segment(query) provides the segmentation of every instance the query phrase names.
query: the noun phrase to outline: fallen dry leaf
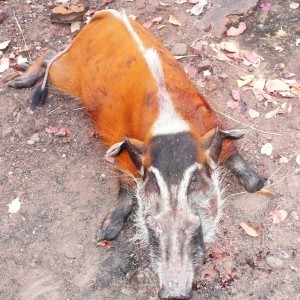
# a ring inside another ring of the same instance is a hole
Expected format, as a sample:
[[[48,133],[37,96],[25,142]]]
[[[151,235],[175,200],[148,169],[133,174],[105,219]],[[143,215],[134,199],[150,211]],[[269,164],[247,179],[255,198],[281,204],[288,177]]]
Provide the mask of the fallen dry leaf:
[[[238,28],[233,27],[233,26],[228,29],[226,33],[227,33],[228,36],[235,36],[239,35],[245,31],[247,27],[245,22],[240,22],[238,26]]]
[[[253,51],[249,50],[246,50],[244,54],[245,58],[250,62],[251,62],[253,66],[258,66],[260,63],[261,58]]]
[[[6,49],[10,42],[10,40],[6,40],[8,41],[5,41],[1,43],[0,44],[0,50],[2,50]]]
[[[222,50],[225,50],[229,52],[239,52],[239,48],[237,44],[234,42],[221,42],[219,45]]]
[[[279,92],[279,94],[283,97],[288,98],[292,98],[296,96],[291,92],[289,91],[285,91],[283,92]]]
[[[230,61],[231,59],[221,51],[218,48],[216,44],[212,43],[208,46],[210,46],[212,50],[216,53],[216,58],[221,61]]]
[[[277,107],[277,108],[265,114],[265,118],[268,119],[269,119],[275,116],[279,111],[280,107]]]
[[[265,86],[267,91],[270,92],[284,91],[288,91],[289,90],[289,86],[286,83],[279,79],[276,79],[272,80],[267,80],[266,84]]]
[[[239,101],[238,101],[231,99],[229,100],[228,100],[226,104],[228,105],[226,106],[232,109],[236,109],[239,105]]]
[[[272,220],[273,224],[278,224],[282,222],[284,220],[285,220],[288,214],[287,211],[279,209],[278,210],[276,206],[275,211],[270,213]]]
[[[263,12],[266,12],[270,10],[272,6],[271,3],[264,3],[260,4],[260,7]]]
[[[261,149],[261,154],[266,154],[264,155],[270,156],[272,153],[273,147],[271,143],[267,143],[263,145]]]
[[[272,192],[267,189],[263,188],[261,189],[255,193],[263,196],[268,196],[274,194]]]
[[[265,85],[266,80],[262,78],[257,78],[254,83],[253,88],[255,88],[263,90]]]
[[[244,222],[241,222],[240,225],[245,232],[249,235],[253,237],[258,237],[259,235],[255,229]]]
[[[193,7],[191,8],[190,13],[193,15],[199,16],[203,11],[204,8],[208,1],[209,0],[199,0],[197,4]]]
[[[0,59],[0,73],[2,73],[6,71],[9,67],[9,58],[6,58],[4,57]]]
[[[98,242],[97,241],[96,246],[100,247],[104,247],[109,249],[114,247],[113,246],[113,245],[111,241],[103,240]]]
[[[254,78],[254,75],[250,74],[249,75],[241,76],[239,77],[242,79],[238,79],[237,82],[238,87],[242,87],[246,85],[251,82]]]
[[[18,197],[17,198],[13,200],[10,204],[6,205],[9,207],[8,212],[12,214],[17,213],[19,210],[21,206],[21,203]]]
[[[250,116],[250,117],[254,119],[260,116],[259,112],[255,110],[249,108],[248,111],[248,112]]]
[[[181,26],[181,24],[179,20],[174,15],[170,15],[169,18],[169,20],[168,20],[170,24],[177,26]]]
[[[159,1],[161,2],[158,3],[162,6],[169,6],[170,4]]]

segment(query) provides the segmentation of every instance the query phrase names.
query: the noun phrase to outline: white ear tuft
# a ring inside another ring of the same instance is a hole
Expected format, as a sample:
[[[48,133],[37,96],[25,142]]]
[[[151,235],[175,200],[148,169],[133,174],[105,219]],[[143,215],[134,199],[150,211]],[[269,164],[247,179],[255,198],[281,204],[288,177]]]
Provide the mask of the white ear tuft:
[[[125,141],[123,141],[118,143],[117,143],[111,146],[107,151],[105,155],[105,159],[110,162],[113,163],[115,159],[113,158],[118,155],[122,149],[123,144],[124,146]]]

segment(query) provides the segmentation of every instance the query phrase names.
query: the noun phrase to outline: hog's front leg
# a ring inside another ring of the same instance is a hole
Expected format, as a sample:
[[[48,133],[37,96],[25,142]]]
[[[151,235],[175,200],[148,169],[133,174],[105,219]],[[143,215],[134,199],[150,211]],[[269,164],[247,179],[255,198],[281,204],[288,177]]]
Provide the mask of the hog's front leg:
[[[265,180],[249,165],[239,153],[236,153],[226,160],[225,164],[239,180],[248,192],[253,193],[263,188]]]
[[[134,204],[133,201],[133,195],[126,188],[121,186],[119,193],[119,202],[112,212],[107,215],[104,220],[101,226],[96,235],[96,241],[98,242],[102,240],[112,240],[116,238],[120,233],[124,225],[127,218],[131,212]]]

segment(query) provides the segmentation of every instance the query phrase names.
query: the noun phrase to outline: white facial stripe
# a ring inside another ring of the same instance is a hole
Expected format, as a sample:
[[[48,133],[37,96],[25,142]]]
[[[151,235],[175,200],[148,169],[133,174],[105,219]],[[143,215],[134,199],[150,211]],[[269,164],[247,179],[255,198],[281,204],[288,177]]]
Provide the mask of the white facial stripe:
[[[114,15],[121,19],[129,32],[137,44],[140,51],[143,55],[145,59],[153,77],[157,83],[158,87],[159,108],[159,115],[156,121],[153,126],[153,135],[157,135],[170,134],[188,131],[190,130],[189,126],[186,121],[182,119],[176,111],[173,104],[171,99],[167,91],[165,84],[164,75],[162,65],[158,54],[156,50],[152,48],[145,49],[144,45],[140,38],[134,30],[126,14],[124,13],[121,14],[116,11],[110,10]]]
[[[183,207],[187,206],[187,192],[188,186],[190,182],[191,177],[193,173],[197,168],[199,169],[203,168],[201,167],[203,166],[198,163],[195,163],[188,168],[186,170],[184,173],[182,181],[180,183],[178,194],[178,201],[179,205],[183,206]]]
[[[167,208],[169,207],[169,200],[170,196],[168,188],[166,183],[159,170],[156,168],[152,166],[149,169],[149,171],[154,173],[156,177],[157,182],[160,190],[160,194],[163,201],[163,205]]]

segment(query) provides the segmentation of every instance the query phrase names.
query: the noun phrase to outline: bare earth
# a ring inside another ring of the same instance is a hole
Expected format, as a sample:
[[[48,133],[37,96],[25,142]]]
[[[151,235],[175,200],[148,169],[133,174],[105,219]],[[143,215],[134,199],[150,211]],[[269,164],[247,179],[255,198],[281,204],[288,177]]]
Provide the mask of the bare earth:
[[[60,299],[156,299],[158,290],[155,276],[150,269],[145,251],[127,242],[133,231],[130,221],[111,249],[94,247],[96,229],[106,214],[114,207],[117,192],[115,174],[111,165],[104,161],[100,140],[93,135],[93,127],[79,102],[55,91],[51,91],[47,104],[32,113],[30,107],[30,98],[34,89],[14,90],[1,81],[14,72],[12,68],[0,75],[0,216],[0,300]],[[184,43],[189,46],[196,40],[201,38],[209,43],[232,40],[239,44],[240,49],[253,50],[264,58],[260,66],[254,70],[236,61],[228,63],[214,59],[209,49],[203,49],[202,55],[180,59],[184,66],[191,62],[198,66],[202,59],[210,58],[213,62],[210,79],[205,79],[201,71],[193,80],[199,88],[218,110],[246,125],[253,125],[260,130],[252,129],[239,144],[241,151],[249,162],[268,179],[282,164],[279,160],[281,156],[291,159],[266,184],[273,195],[267,196],[244,193],[241,187],[229,176],[225,211],[214,243],[207,246],[207,261],[195,284],[194,299],[300,299],[300,205],[300,181],[299,166],[293,156],[300,148],[300,100],[296,97],[292,98],[274,97],[280,103],[292,104],[292,112],[265,119],[265,113],[275,108],[258,101],[251,91],[240,90],[244,106],[233,110],[227,107],[226,102],[231,98],[231,89],[237,89],[238,74],[251,74],[269,79],[281,78],[282,72],[296,73],[293,79],[300,80],[300,46],[295,45],[300,36],[300,9],[290,9],[290,1],[280,0],[269,0],[273,7],[267,12],[262,12],[257,1],[213,1],[210,9],[205,8],[203,14],[198,17],[192,16],[186,11],[194,6],[189,3],[177,4],[171,0],[157,1],[145,0],[121,1],[107,4],[109,8],[124,9],[144,23],[160,15],[163,19],[159,24],[153,24],[150,29],[170,50],[175,43]],[[57,2],[37,0],[28,1],[14,0],[6,1],[0,0],[0,10],[8,12],[9,16],[0,26],[0,42],[11,40],[9,47],[2,51],[7,58],[15,47],[23,49],[25,40],[31,51],[21,54],[32,61],[47,47],[54,46],[60,51],[73,39],[68,25],[50,23],[50,12]],[[246,21],[247,30],[237,37],[229,38],[223,35],[226,15],[231,15],[230,20],[235,25],[240,21]],[[48,126],[67,128],[71,131],[71,137],[61,137],[44,132]],[[287,211],[288,217],[279,224],[273,224],[269,214],[277,208]],[[18,196],[22,204],[18,214],[9,214],[7,205]],[[243,221],[258,231],[259,237],[250,237],[238,225]],[[267,141],[273,145],[272,156],[261,155],[260,150]],[[89,9],[99,10],[104,8],[100,1],[92,0]],[[177,17],[182,25],[177,27],[167,21],[170,14]],[[261,116],[252,120],[247,111],[247,107],[259,112]],[[228,120],[228,128],[244,127],[234,121]],[[28,142],[34,133],[38,133],[38,140],[32,144]],[[13,12],[19,21],[24,36],[23,40],[17,25]],[[271,256],[275,257],[275,266],[267,262]],[[205,20],[206,24],[194,26],[197,20]],[[274,45],[284,47],[282,52],[275,51]],[[225,72],[227,79],[218,77]],[[193,54],[189,49],[187,55]]]

